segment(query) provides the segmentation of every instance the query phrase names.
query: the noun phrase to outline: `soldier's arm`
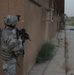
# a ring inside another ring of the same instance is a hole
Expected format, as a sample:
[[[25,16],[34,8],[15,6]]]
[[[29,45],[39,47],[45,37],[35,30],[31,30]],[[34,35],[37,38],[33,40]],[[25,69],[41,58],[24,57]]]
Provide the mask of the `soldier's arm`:
[[[20,40],[19,38],[18,41],[16,37],[12,37],[12,39],[10,39],[8,47],[8,49],[13,51],[16,55],[17,56],[21,54],[23,49],[22,42],[21,38]]]

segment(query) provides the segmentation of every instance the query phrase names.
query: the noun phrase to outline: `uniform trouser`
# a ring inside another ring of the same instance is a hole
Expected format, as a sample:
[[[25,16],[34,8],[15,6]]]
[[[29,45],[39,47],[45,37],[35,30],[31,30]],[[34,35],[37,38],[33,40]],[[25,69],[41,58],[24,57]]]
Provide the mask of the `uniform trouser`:
[[[7,61],[3,61],[3,65],[4,75],[16,75],[16,59],[14,58],[10,59],[12,60]]]

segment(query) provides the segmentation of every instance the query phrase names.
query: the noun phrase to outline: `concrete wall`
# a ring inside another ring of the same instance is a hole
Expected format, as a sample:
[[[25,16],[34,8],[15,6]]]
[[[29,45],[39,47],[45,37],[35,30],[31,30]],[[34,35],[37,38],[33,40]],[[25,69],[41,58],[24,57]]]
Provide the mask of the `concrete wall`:
[[[49,40],[54,36],[57,31],[57,26],[59,22],[58,21],[59,17],[58,14],[54,15],[53,13],[54,19],[53,23],[51,20],[51,9],[48,13],[44,8],[40,7],[39,7],[32,3],[27,0],[7,0],[9,1],[5,0],[0,0],[0,27],[3,28],[4,26],[3,20],[4,16],[9,15],[7,14],[12,14],[14,15],[19,14],[21,15],[20,22],[18,24],[18,28],[25,28],[28,33],[29,33],[31,41],[29,41],[27,40],[25,44],[25,55],[24,57],[20,56],[19,58],[20,68],[17,66],[17,75],[23,75],[21,74],[25,75],[28,74],[28,73],[34,64],[38,53],[42,44],[47,41],[51,41]],[[0,74],[3,75],[2,68],[2,62],[0,62]],[[48,0],[47,1],[46,3],[48,3]]]
[[[43,9],[35,5],[30,2],[29,2],[26,0],[25,3],[25,7],[27,7],[27,9],[25,9],[25,27],[27,30],[27,31],[30,35],[31,41],[29,42],[30,41],[26,41],[26,48],[25,46],[26,52],[24,60],[24,63],[27,65],[24,65],[24,69],[22,70],[26,69],[27,71],[25,72],[28,72],[35,62],[37,54],[43,42],[44,44],[45,40],[45,29],[46,27],[45,22],[42,21],[42,19],[43,15],[41,15],[43,11],[41,10]],[[29,59],[26,59],[27,58]]]

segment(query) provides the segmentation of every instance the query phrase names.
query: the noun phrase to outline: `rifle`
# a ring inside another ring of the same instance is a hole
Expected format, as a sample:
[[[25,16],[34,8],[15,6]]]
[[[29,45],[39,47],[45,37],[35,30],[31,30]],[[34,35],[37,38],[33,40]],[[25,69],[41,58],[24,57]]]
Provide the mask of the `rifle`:
[[[26,39],[27,40],[31,41],[28,33],[26,33],[26,30],[24,28],[20,30],[21,39],[24,41],[21,43],[24,43]]]
[[[21,38],[23,41],[22,42],[23,47],[26,39],[27,40],[31,41],[28,33],[26,33],[26,30],[24,28],[20,30],[16,28],[16,32],[17,38],[18,39],[20,35],[21,37]],[[22,54],[23,57],[25,53],[23,49]]]

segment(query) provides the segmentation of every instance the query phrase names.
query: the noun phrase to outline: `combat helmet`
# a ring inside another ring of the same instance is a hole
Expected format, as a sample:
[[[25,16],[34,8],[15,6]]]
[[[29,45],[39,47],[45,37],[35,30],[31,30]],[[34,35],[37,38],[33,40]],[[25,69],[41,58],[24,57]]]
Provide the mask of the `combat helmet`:
[[[8,16],[4,17],[4,24],[10,26],[15,26],[18,22],[18,16],[17,15],[13,16],[15,15],[6,15]]]

